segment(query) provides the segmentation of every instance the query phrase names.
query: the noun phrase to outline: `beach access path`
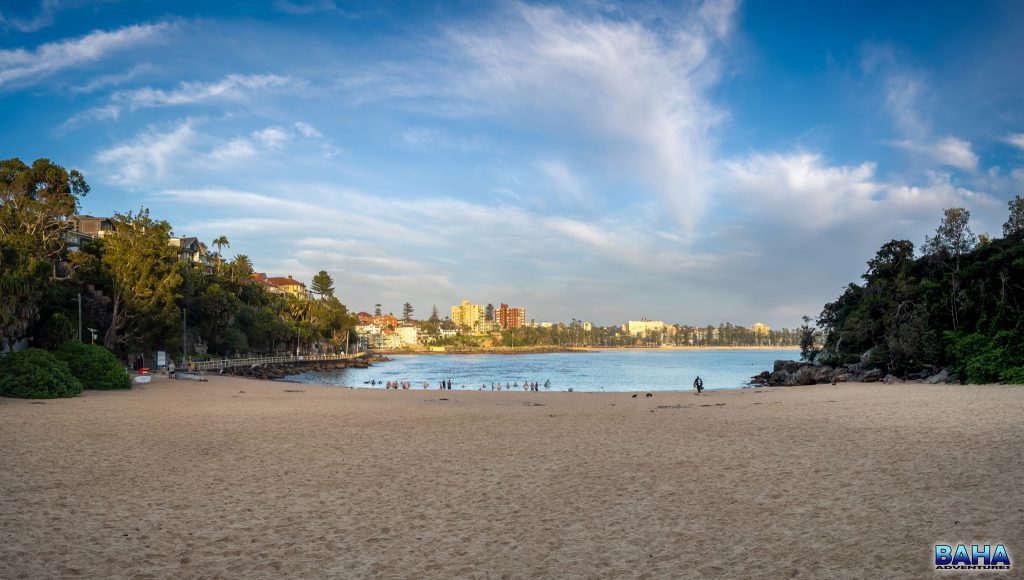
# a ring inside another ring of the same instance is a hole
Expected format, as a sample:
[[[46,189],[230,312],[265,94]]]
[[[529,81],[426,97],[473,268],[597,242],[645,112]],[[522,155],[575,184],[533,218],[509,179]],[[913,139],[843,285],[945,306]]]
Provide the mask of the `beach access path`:
[[[934,543],[1004,542],[1016,567],[1024,565],[1024,387],[997,385],[852,384],[704,392],[655,393],[651,399],[626,393],[554,393],[344,389],[213,376],[208,383],[155,379],[128,392],[87,392],[80,398],[44,401],[0,400],[0,578],[31,578],[67,576],[165,578],[393,577],[898,578],[931,577]]]

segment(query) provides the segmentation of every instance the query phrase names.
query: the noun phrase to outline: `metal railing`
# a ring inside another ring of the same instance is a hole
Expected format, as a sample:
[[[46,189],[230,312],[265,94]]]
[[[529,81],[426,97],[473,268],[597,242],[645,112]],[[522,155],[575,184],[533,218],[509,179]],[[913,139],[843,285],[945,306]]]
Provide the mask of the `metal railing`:
[[[235,359],[225,359],[201,361],[192,361],[185,364],[185,370],[205,371],[216,370],[233,367],[281,363],[351,360],[362,356],[366,353],[356,353],[351,355],[341,354],[336,354],[269,356]]]

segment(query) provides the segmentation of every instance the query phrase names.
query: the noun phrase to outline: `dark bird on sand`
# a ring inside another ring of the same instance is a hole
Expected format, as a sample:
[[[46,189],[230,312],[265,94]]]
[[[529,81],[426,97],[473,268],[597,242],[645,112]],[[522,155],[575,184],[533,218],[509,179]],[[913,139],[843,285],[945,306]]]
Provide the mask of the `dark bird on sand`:
[[[654,396],[650,393],[647,393],[645,396],[645,398],[651,398]]]

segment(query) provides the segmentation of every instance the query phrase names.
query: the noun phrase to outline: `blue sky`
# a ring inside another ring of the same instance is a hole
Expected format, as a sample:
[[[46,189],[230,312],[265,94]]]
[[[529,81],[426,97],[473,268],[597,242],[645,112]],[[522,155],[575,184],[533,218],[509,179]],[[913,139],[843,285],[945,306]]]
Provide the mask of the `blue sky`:
[[[897,237],[919,243],[937,226],[943,207],[968,207],[975,233],[1000,234],[1008,200],[1024,190],[1024,5],[1018,2],[843,3],[709,2],[359,2],[308,0],[193,2],[47,0],[0,3],[0,157],[48,158],[83,171],[92,188],[82,210],[99,216],[144,206],[171,222],[177,234],[232,240],[226,254],[247,253],[260,271],[307,280],[321,268],[333,274],[340,298],[357,311],[379,302],[395,313],[409,300],[421,316],[463,300],[523,305],[537,321],[578,318],[606,324],[643,317],[690,324],[765,322],[790,328],[857,279],[880,244]]]

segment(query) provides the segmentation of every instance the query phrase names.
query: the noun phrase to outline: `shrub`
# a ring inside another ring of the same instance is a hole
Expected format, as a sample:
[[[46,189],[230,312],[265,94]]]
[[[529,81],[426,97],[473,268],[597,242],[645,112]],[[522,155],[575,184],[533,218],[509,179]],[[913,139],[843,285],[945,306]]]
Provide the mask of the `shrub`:
[[[1003,371],[1000,375],[1000,382],[1008,384],[1013,384],[1024,385],[1024,366],[1018,366]]]
[[[85,389],[98,389],[102,390],[131,388],[131,380],[127,373],[110,351],[101,346],[87,344],[76,341],[69,341],[63,345],[55,352],[55,356],[67,365],[72,374],[80,381]]]
[[[31,348],[21,352],[0,356],[0,396],[19,398],[50,398],[73,397],[81,394],[83,388],[81,382],[72,375],[67,365],[45,350]]]

